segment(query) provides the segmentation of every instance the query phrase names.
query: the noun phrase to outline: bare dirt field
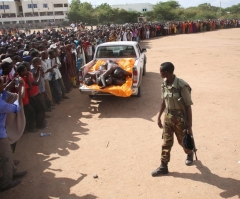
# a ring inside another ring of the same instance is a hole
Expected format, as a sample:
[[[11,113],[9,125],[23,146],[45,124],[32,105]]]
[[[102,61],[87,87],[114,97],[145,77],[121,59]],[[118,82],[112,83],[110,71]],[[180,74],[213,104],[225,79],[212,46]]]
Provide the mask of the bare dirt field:
[[[70,99],[66,100],[51,113],[52,118],[48,120],[50,124],[48,129],[40,132],[36,134],[26,134],[19,140],[15,157],[21,161],[18,167],[19,171],[28,170],[28,175],[22,179],[22,183],[15,188],[0,194],[0,199],[93,199],[97,198],[106,199],[170,199],[191,198],[198,199],[233,198],[240,198],[240,95],[240,29],[230,29],[211,32],[187,35],[181,35],[156,38],[141,42],[141,46],[147,48],[147,73],[142,82],[142,97],[121,98],[113,97],[100,97],[92,100],[87,96],[81,95],[77,88],[69,94]],[[159,65],[166,61],[172,61],[176,67],[175,74],[189,83],[192,87],[193,109],[193,130],[197,147],[199,160],[189,167],[185,166],[186,155],[176,141],[172,150],[169,166],[170,173],[166,176],[153,178],[150,172],[159,166],[162,140],[162,130],[157,127],[157,116],[159,109],[161,79],[159,73]],[[52,137],[38,137],[41,132],[52,132]],[[97,179],[92,178],[95,174],[99,175]]]

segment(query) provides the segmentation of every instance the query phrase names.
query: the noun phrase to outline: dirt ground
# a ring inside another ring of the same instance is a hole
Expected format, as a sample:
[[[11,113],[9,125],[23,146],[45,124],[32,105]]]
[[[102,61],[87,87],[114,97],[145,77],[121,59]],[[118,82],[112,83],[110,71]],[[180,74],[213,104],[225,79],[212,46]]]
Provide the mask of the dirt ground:
[[[0,199],[93,199],[97,198],[106,199],[151,199],[192,198],[196,199],[229,198],[240,198],[240,118],[239,114],[240,108],[239,102],[240,98],[240,58],[239,54],[240,44],[240,29],[230,29],[204,33],[164,37],[152,39],[142,42],[141,46],[147,48],[147,73],[142,82],[142,94],[140,98],[132,97],[128,98],[106,97],[101,97],[91,100],[87,95],[81,95],[77,88],[69,94],[70,99],[65,101],[55,110],[51,114],[52,118],[48,120],[50,124],[48,129],[34,134],[26,134],[19,140],[15,157],[21,161],[18,167],[19,171],[25,170],[29,172],[20,185],[0,194]],[[189,83],[192,87],[193,109],[193,127],[199,160],[189,167],[185,166],[186,155],[176,141],[172,150],[169,166],[170,173],[165,176],[153,178],[150,172],[159,166],[162,140],[161,136],[162,132],[157,125],[157,116],[159,109],[161,79],[159,73],[159,65],[167,60],[174,63],[176,68],[175,74]],[[53,136],[47,137],[38,137],[40,132],[51,132]],[[92,178],[95,174],[99,175],[97,179]]]

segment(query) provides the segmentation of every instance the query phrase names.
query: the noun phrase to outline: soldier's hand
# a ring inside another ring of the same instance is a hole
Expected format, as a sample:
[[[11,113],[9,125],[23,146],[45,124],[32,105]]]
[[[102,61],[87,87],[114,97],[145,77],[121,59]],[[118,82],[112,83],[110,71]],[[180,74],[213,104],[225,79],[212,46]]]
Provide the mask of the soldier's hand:
[[[158,122],[159,129],[160,127],[162,130],[163,126],[161,122],[161,119],[159,119]]]

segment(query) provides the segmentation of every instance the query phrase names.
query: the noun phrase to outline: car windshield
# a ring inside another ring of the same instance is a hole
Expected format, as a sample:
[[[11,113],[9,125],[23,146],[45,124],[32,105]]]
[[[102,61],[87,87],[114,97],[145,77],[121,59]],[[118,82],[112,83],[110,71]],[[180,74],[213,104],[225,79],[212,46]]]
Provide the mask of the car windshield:
[[[121,45],[117,46],[102,46],[98,47],[96,55],[96,58],[136,58],[136,54],[135,50],[133,46]]]

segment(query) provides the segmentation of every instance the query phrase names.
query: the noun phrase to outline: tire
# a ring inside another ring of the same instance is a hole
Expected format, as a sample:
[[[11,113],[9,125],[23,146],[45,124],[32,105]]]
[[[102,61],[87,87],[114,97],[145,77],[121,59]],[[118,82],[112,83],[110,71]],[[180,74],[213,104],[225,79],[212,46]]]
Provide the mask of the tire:
[[[90,100],[91,99],[94,99],[95,97],[95,95],[89,95]]]
[[[141,97],[141,90],[139,85],[138,90],[138,91],[137,95],[133,95],[136,97]]]
[[[146,63],[147,59],[146,61],[146,55],[144,55],[144,60],[143,73],[142,75],[145,76],[146,72]]]
[[[146,72],[146,63],[144,63],[143,70],[143,71],[142,75],[145,76]]]

